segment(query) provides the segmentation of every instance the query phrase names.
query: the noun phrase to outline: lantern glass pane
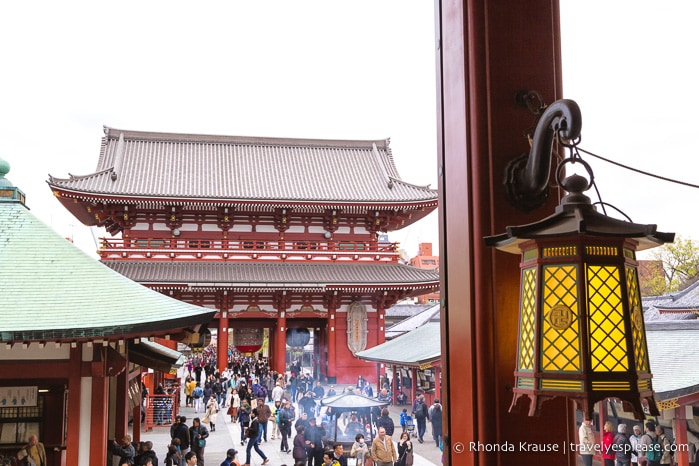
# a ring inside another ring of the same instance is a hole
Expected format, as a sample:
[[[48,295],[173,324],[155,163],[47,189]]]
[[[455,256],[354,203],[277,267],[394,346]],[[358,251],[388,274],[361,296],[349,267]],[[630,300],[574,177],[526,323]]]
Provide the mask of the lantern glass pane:
[[[518,368],[522,371],[533,371],[534,364],[536,307],[536,266],[522,270],[521,291],[521,298],[519,332],[519,347]]]
[[[622,289],[619,268],[615,266],[609,266],[588,265],[586,269],[590,339],[591,367],[594,372],[624,372],[628,370],[629,366],[627,353],[626,334],[621,293]]]
[[[543,371],[562,372],[580,372],[581,368],[580,338],[580,328],[577,281],[578,275],[577,265],[551,265],[543,267],[542,314],[542,359],[541,366]]]
[[[644,329],[643,317],[637,272],[636,268],[626,266],[626,273],[629,307],[631,314],[632,333],[636,363],[636,372],[649,372],[649,366],[647,348]]]

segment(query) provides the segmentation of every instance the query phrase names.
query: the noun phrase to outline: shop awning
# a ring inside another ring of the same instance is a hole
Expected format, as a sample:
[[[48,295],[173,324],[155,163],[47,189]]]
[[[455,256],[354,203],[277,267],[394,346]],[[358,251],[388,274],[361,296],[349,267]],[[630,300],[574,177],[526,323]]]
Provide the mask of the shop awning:
[[[177,369],[183,365],[185,360],[184,356],[179,352],[160,344],[143,339],[137,344],[131,339],[128,344],[130,362],[162,372],[167,373],[176,373]]]
[[[356,357],[363,360],[413,367],[425,367],[441,359],[440,329],[440,323],[434,322],[424,325],[412,331],[369,349],[355,353]]]

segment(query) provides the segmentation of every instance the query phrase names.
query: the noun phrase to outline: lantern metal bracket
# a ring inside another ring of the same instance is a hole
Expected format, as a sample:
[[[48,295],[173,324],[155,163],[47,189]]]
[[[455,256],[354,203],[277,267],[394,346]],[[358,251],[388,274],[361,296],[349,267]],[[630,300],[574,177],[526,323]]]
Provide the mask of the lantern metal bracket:
[[[582,123],[581,113],[579,107],[575,101],[568,99],[561,99],[548,106],[543,112],[536,127],[531,144],[530,152],[514,159],[507,165],[505,177],[506,192],[509,202],[518,209],[525,211],[531,211],[543,205],[549,194],[548,182],[550,177],[552,153],[554,139],[568,142],[577,140],[580,134]]]

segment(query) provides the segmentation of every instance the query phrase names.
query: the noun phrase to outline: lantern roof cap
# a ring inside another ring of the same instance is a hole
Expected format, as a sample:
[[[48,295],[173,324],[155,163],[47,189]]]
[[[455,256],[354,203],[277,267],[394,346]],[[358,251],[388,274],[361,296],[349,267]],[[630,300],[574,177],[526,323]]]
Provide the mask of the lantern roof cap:
[[[587,180],[578,175],[573,175],[562,182],[562,186],[570,192],[562,198],[560,205],[556,207],[554,214],[536,222],[523,225],[506,227],[506,233],[485,238],[486,244],[504,251],[517,254],[521,253],[520,244],[531,239],[553,238],[583,235],[612,238],[632,238],[638,241],[637,250],[643,250],[658,246],[674,240],[675,233],[658,232],[656,224],[640,224],[613,218],[598,212],[583,191],[588,188]]]

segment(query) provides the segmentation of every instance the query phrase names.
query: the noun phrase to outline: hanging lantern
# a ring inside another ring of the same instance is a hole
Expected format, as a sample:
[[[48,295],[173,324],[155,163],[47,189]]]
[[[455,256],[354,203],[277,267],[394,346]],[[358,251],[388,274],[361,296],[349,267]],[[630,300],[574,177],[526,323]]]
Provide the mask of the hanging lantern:
[[[619,398],[634,411],[638,418],[642,418],[644,400],[650,414],[657,415],[658,411],[654,400],[638,278],[636,252],[673,241],[674,233],[657,233],[655,225],[641,225],[612,218],[597,212],[584,192],[591,184],[582,176],[572,175],[559,183],[567,192],[554,214],[538,222],[516,227],[508,227],[505,234],[485,238],[487,245],[511,253],[521,254],[521,272],[518,350],[511,410],[522,396],[530,397],[529,416],[539,411],[543,402],[554,397],[564,396],[575,400],[584,412],[592,414],[595,402],[609,398]],[[565,159],[556,172],[559,179],[563,164],[580,160]],[[570,127],[558,119],[556,129]],[[541,119],[544,124],[550,123],[545,112]],[[589,166],[583,163],[592,178]],[[570,100],[563,105],[576,104]]]
[[[286,337],[286,344],[291,347],[301,348],[305,346],[309,343],[310,339],[310,331],[306,328],[292,328],[288,330]]]
[[[197,351],[202,349],[208,346],[211,342],[211,331],[207,328],[203,328],[196,332],[188,332],[185,337],[181,342],[189,347],[193,350]]]
[[[262,348],[264,337],[264,332],[262,328],[233,328],[233,344],[240,353],[254,353],[258,351]]]

